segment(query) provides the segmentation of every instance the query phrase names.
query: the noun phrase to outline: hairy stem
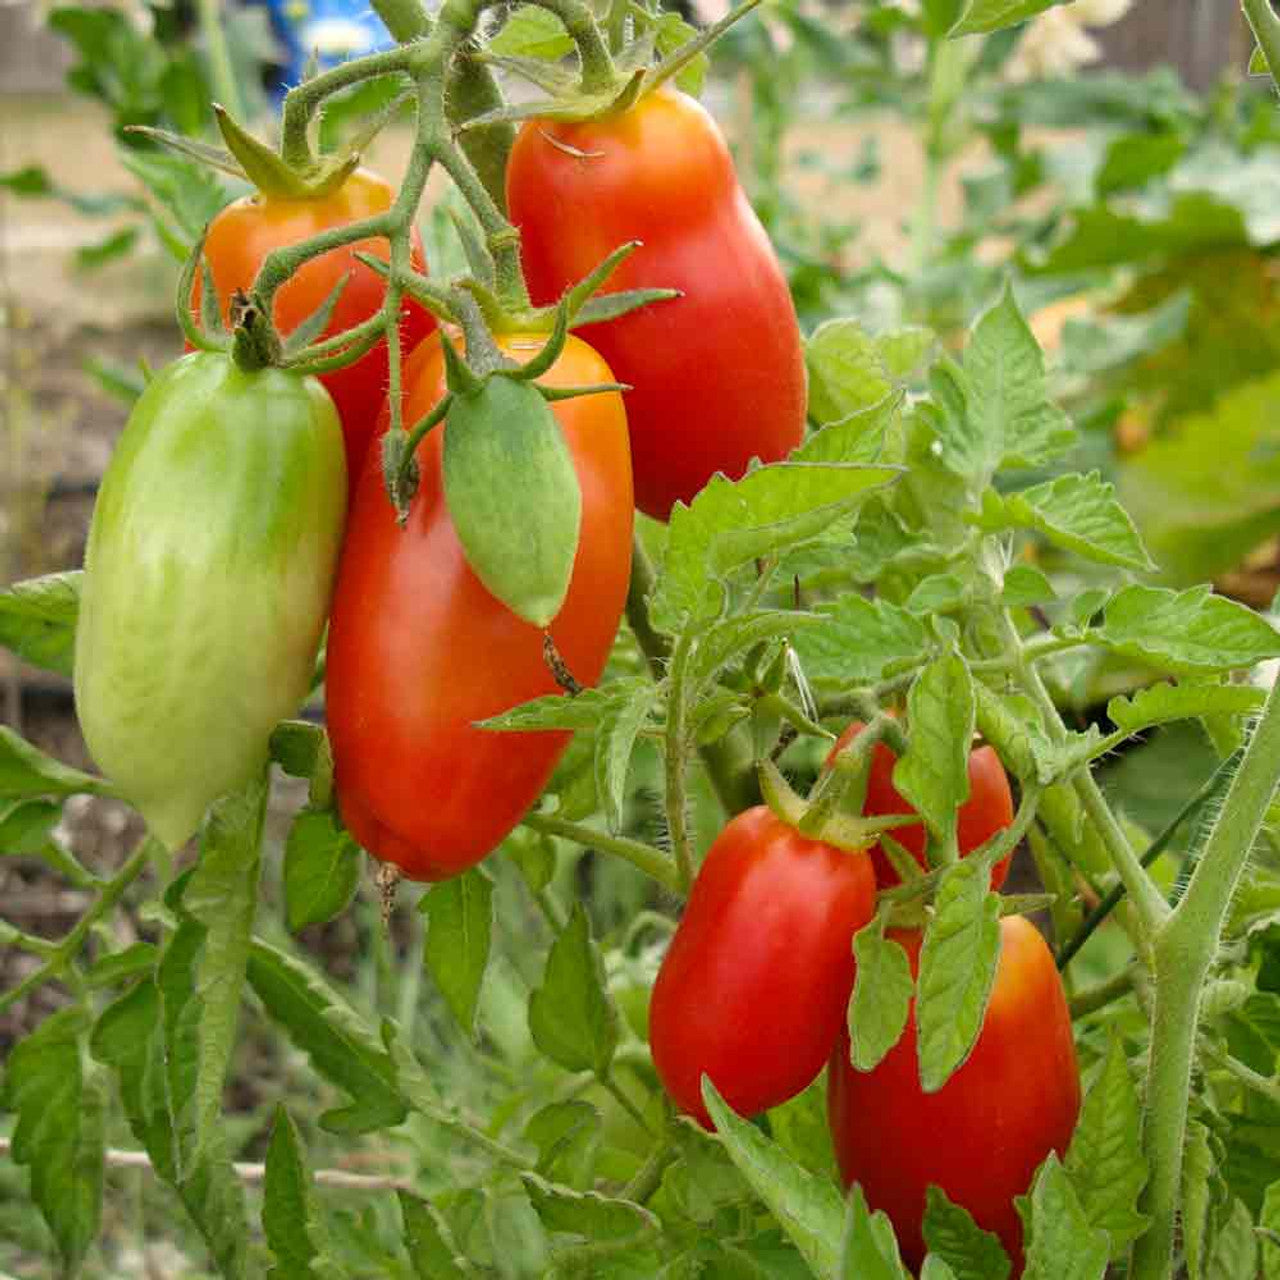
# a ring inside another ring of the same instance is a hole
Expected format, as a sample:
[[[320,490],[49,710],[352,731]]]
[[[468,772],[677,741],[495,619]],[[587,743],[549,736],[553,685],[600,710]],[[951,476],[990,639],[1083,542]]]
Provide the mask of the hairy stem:
[[[583,846],[619,857],[635,866],[673,892],[680,887],[677,869],[670,859],[660,850],[642,842],[610,834],[583,824],[541,813],[530,813],[522,820],[522,824],[532,830],[573,841]]]

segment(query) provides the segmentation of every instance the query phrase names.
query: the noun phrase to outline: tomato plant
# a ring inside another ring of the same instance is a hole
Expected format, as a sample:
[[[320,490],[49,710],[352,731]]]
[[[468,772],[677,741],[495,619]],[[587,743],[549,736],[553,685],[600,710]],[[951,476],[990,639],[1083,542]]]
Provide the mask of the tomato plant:
[[[333,586],[347,493],[339,426],[331,399],[318,384],[275,369],[244,373],[224,355],[193,352],[156,375],[136,407],[103,481],[89,536],[75,659],[76,710],[93,756],[171,848],[191,836],[209,802],[254,775],[266,762],[268,737],[278,720],[293,713],[307,692]]]
[[[489,853],[536,800],[569,739],[566,733],[498,733],[476,728],[474,723],[557,688],[544,657],[542,633],[491,596],[468,565],[444,501],[440,462],[446,425],[431,432],[418,448],[419,486],[403,530],[384,491],[380,469],[369,466],[356,492],[338,578],[328,648],[326,703],[342,817],[364,849],[416,879],[437,880],[461,871]],[[582,489],[582,532],[567,599],[549,631],[576,680],[591,685],[601,676],[627,592],[633,518],[625,415],[616,391],[556,404]],[[405,418],[411,421],[427,412],[445,392],[441,339],[435,334],[414,350],[405,370]],[[607,365],[585,343],[572,337],[544,382],[561,387],[612,382]],[[503,350],[523,362],[543,347],[543,338],[503,339]]]
[[[852,1066],[847,1028],[832,1057],[828,1085],[830,1125],[843,1179],[861,1185],[872,1208],[884,1210],[892,1221],[908,1265],[918,1270],[926,1253],[922,1231],[927,1187],[938,1185],[984,1229],[997,1233],[1020,1273],[1022,1226],[1013,1198],[1029,1190],[1034,1173],[1050,1151],[1065,1152],[1078,1118],[1081,1093],[1069,1011],[1051,953],[1035,926],[1021,916],[1002,918],[999,964],[982,1029],[967,1060],[936,1093],[926,1093],[921,1086],[914,1013],[900,1041],[872,1071],[860,1072]],[[922,937],[917,931],[890,933],[907,951],[914,974],[918,969]]]
[[[204,253],[220,300],[224,320],[229,318],[233,294],[250,287],[268,254],[279,248],[295,245],[311,236],[386,212],[396,192],[383,178],[366,169],[356,169],[331,192],[308,200],[259,193],[238,199],[222,210],[208,226]],[[282,333],[288,334],[319,309],[344,276],[346,281],[324,333],[333,336],[376,315],[385,297],[385,278],[354,256],[360,251],[386,257],[386,243],[375,238],[355,241],[309,259],[276,293],[272,317]],[[354,490],[386,393],[388,369],[387,343],[383,339],[359,359],[320,377],[336,404],[344,431],[348,468]],[[406,352],[423,339],[435,323],[429,313],[411,300],[404,301],[400,336]],[[418,270],[425,270],[420,241],[414,232],[413,260]],[[200,283],[197,277],[192,306],[199,312]]]
[[[791,1099],[814,1079],[829,1055],[844,1016],[853,982],[852,936],[872,917],[875,881],[864,853],[847,853],[801,835],[762,805],[740,814],[729,823],[708,852],[655,983],[650,1006],[650,1041],[657,1070],[678,1108],[712,1126],[701,1096],[701,1078],[705,1073],[739,1114],[752,1115]]]
[[[959,850],[962,857],[974,851],[1010,825],[1014,814],[1013,799],[1007,775],[994,749],[987,744],[971,751],[968,763],[969,798],[957,810],[957,831]],[[863,813],[871,817],[915,812],[893,785],[894,753],[884,742],[876,742],[868,772]],[[889,835],[907,850],[922,868],[927,868],[926,854],[927,832],[922,822],[894,828]],[[878,842],[870,850],[878,885],[884,889],[900,883],[900,878]],[[845,729],[828,756],[828,760],[854,740],[864,725],[856,720]],[[1004,884],[1012,857],[1012,851],[994,865],[990,886],[997,891]]]
[[[718,128],[699,103],[679,91],[664,89],[645,96],[627,111],[578,124],[534,119],[523,126],[512,152],[507,187],[513,221],[522,229],[522,253],[535,301],[552,302],[621,242],[640,240],[641,246],[613,277],[613,288],[674,287],[683,297],[582,331],[630,389],[626,396],[637,504],[645,513],[664,520],[676,501],[689,502],[716,471],[737,479],[755,456],[768,463],[782,459],[802,439],[805,417],[805,369],[794,308],[777,258],[738,183],[726,144]]]

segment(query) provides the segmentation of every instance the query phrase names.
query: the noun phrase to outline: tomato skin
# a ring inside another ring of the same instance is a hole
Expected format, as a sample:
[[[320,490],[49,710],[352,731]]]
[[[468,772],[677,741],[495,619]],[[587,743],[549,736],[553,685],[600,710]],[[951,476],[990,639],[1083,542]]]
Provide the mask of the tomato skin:
[[[749,1116],[788,1100],[812,1082],[829,1056],[845,1018],[854,976],[851,938],[873,915],[875,886],[869,859],[862,853],[849,854],[802,835],[761,805],[732,818],[707,853],[652,991],[649,1028],[654,1064],[677,1107],[712,1128],[701,1098],[700,1079],[705,1072],[735,1112]]]
[[[957,834],[961,857],[966,856],[1012,823],[1015,811],[1008,777],[994,748],[986,744],[971,752],[968,765],[970,795],[957,812]],[[870,817],[912,813],[914,809],[893,786],[892,775],[897,757],[882,740],[873,747],[863,814]],[[910,852],[920,866],[927,869],[926,854],[927,832],[923,822],[895,828],[888,834]],[[902,881],[877,841],[870,850],[879,889],[896,886]],[[856,720],[847,727],[827,757],[827,763],[859,734],[865,725]],[[1013,854],[1011,850],[992,870],[991,888],[998,891],[1005,881]]]
[[[355,496],[339,574],[328,645],[326,712],[335,760],[336,787],[343,821],[363,848],[416,880],[436,881],[458,874],[487,855],[519,821],[540,793],[571,736],[563,732],[498,733],[475,728],[472,723],[558,689],[544,661],[542,632],[507,609],[483,587],[467,564],[442,494],[441,457],[445,425],[426,436],[416,452],[421,476],[405,529],[398,528],[374,448]],[[625,416],[618,393],[604,393],[552,405],[574,458],[582,493],[581,537],[566,601],[549,630],[575,678],[587,686],[599,680],[617,630],[628,586],[634,520]],[[439,333],[415,349],[405,367],[405,422],[417,421],[446,390]],[[608,366],[586,344],[572,336],[544,383],[551,387],[613,382]],[[543,338],[502,340],[506,353],[526,361],[542,347]]]
[[[110,461],[95,505],[86,554],[74,669],[77,712],[90,752],[167,846],[175,849],[194,832],[207,806],[221,794],[248,781],[266,762],[269,735],[279,720],[292,714],[307,694],[332,591],[348,498],[341,430],[332,401],[318,382],[273,369],[244,374],[226,355],[193,352],[158,372],[140,398]]]
[[[552,303],[621,244],[635,239],[643,242],[612,276],[608,288],[675,287],[685,295],[580,331],[632,390],[626,393],[637,507],[653,517],[666,520],[675,501],[689,502],[717,470],[738,479],[753,456],[769,463],[784,458],[802,439],[806,408],[806,376],[798,324],[787,284],[773,249],[738,183],[728,148],[715,122],[694,99],[664,86],[621,114],[577,124],[532,119],[522,127],[511,155],[506,189],[513,222],[523,231],[522,254],[534,301]]]
[[[367,170],[357,169],[337,190],[317,200],[293,200],[257,195],[240,198],[222,210],[210,224],[205,243],[205,253],[226,322],[233,292],[249,289],[268,253],[329,229],[384,213],[391,205],[395,192],[385,180]],[[369,238],[327,252],[305,263],[276,293],[272,319],[286,336],[320,307],[343,276],[351,273],[324,334],[335,335],[370,318],[382,307],[386,283],[376,271],[355,259],[355,252],[367,252],[386,259],[389,247],[384,239]],[[387,391],[388,357],[385,341],[381,341],[357,361],[320,378],[337,406],[346,442],[348,470],[353,480],[358,476]],[[435,319],[415,303],[405,300],[401,328],[403,349],[408,351],[430,333]],[[426,268],[419,237],[415,229],[411,258],[414,269],[423,273]],[[198,275],[192,305],[199,315],[200,283]]]
[[[986,1020],[970,1057],[937,1093],[925,1094],[920,1086],[914,1005],[904,1036],[875,1069],[863,1074],[852,1067],[847,1026],[843,1025],[828,1073],[829,1122],[844,1184],[860,1183],[873,1210],[884,1210],[893,1222],[907,1266],[918,1270],[925,1254],[922,1229],[927,1187],[936,1183],[982,1227],[999,1235],[1019,1274],[1022,1267],[1022,1228],[1012,1198],[1027,1191],[1035,1171],[1051,1151],[1064,1152],[1074,1131],[1082,1097],[1068,1006],[1051,952],[1038,931],[1025,918],[1012,916],[1001,919],[1001,954]],[[915,975],[922,941],[919,932],[890,931],[890,935],[907,949]]]

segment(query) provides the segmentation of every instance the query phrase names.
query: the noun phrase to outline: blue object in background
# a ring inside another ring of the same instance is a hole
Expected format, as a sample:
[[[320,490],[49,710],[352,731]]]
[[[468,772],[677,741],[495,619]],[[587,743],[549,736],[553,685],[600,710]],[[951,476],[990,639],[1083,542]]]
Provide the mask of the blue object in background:
[[[290,87],[300,82],[313,52],[317,54],[320,68],[326,69],[359,56],[393,47],[395,43],[366,0],[265,0],[272,26],[286,56],[275,91],[281,95]]]

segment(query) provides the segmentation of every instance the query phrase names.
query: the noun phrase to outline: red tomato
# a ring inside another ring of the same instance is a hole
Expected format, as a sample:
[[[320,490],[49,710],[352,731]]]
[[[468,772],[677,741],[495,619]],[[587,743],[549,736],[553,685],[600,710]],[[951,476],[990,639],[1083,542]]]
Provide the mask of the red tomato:
[[[335,191],[318,200],[292,200],[254,195],[234,201],[213,219],[206,234],[205,253],[226,321],[233,292],[249,288],[268,253],[329,229],[384,213],[391,205],[395,191],[378,175],[360,168]],[[374,315],[383,304],[386,283],[378,273],[353,258],[358,250],[386,257],[389,249],[384,239],[366,239],[328,252],[307,262],[276,294],[273,318],[280,331],[286,335],[320,307],[344,274],[351,273],[325,332],[331,336],[354,326]],[[349,476],[357,478],[387,390],[388,358],[385,342],[381,342],[354,363],[319,378],[334,399],[343,425]],[[405,300],[401,331],[405,351],[411,350],[434,327],[434,318],[416,304]],[[425,271],[425,259],[415,230],[412,260],[415,270]],[[199,314],[200,284],[198,275],[192,305]]]
[[[1080,1107],[1080,1085],[1069,1012],[1051,952],[1034,926],[1020,916],[1002,918],[999,965],[985,1022],[970,1057],[937,1093],[925,1094],[920,1086],[914,1008],[902,1039],[873,1071],[861,1074],[851,1066],[848,1032],[844,1022],[828,1073],[829,1122],[844,1184],[860,1183],[873,1210],[884,1210],[893,1222],[908,1267],[919,1269],[925,1253],[922,1231],[928,1185],[938,1185],[984,1229],[997,1233],[1020,1273],[1022,1229],[1012,1198],[1027,1192],[1036,1169],[1052,1150],[1062,1154],[1070,1142]],[[907,949],[914,974],[918,969],[921,934],[894,931],[890,934]]]
[[[673,286],[686,295],[580,331],[632,390],[626,394],[637,504],[645,513],[664,520],[677,500],[689,502],[717,470],[738,479],[754,456],[768,462],[782,459],[803,437],[806,401],[805,368],[794,306],[775,252],[738,183],[726,142],[713,120],[695,100],[673,89],[663,87],[620,114],[578,124],[535,119],[524,124],[511,155],[506,186],[512,219],[521,229],[526,274],[535,301],[550,303],[625,241],[644,242],[612,277],[610,289]]]
[[[468,566],[444,501],[440,466],[445,425],[431,432],[417,449],[421,480],[404,529],[398,526],[374,455],[365,468],[349,519],[332,615],[328,647],[326,711],[335,760],[336,787],[344,823],[365,850],[417,880],[443,880],[478,862],[500,842],[539,796],[570,737],[566,732],[499,733],[475,728],[472,723],[558,689],[543,659],[543,633],[511,612],[485,589]],[[586,685],[598,681],[615,636],[629,584],[633,514],[625,415],[617,392],[559,402],[552,406],[572,452],[582,490],[581,539],[565,604],[550,631],[574,677]],[[435,333],[412,354],[405,371],[404,421],[415,422],[444,394],[445,382],[440,337]],[[552,387],[605,383],[614,379],[599,355],[573,337],[543,382]],[[545,339],[511,338],[500,344],[515,359],[528,361]]]
[[[654,986],[650,1006],[650,1041],[656,1069],[677,1106],[710,1129],[712,1123],[701,1099],[700,1077],[706,1073],[731,1107],[747,1116],[782,1103],[812,1083],[830,1054],[845,1018],[854,976],[852,937],[873,915],[875,886],[869,859],[804,837],[762,805],[732,819],[709,850]]]
[[[969,854],[1011,824],[1014,816],[1013,797],[1005,771],[994,748],[986,744],[971,752],[968,766],[970,794],[957,813],[957,833],[961,857]],[[914,813],[914,809],[893,786],[892,777],[896,756],[884,742],[878,742],[873,749],[863,813],[866,817]],[[888,834],[910,852],[923,869],[927,866],[925,852],[927,832],[923,822],[895,828]],[[878,843],[870,847],[878,888],[885,889],[900,883],[900,878]],[[827,763],[865,727],[857,720],[848,726],[828,755]],[[991,888],[998,891],[1007,877],[1012,851],[992,869]]]

